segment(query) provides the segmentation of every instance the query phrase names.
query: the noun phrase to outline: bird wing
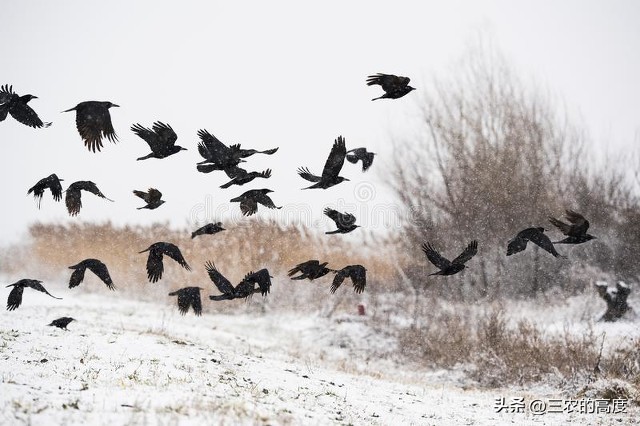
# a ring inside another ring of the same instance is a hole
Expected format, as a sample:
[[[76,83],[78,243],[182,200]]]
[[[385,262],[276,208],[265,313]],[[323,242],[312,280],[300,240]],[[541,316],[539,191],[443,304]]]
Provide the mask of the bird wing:
[[[185,289],[182,289],[175,291],[168,294],[170,296],[177,296],[177,302],[180,314],[185,315],[188,311],[190,304],[190,299],[186,296],[185,291]]]
[[[352,280],[354,288],[355,293],[359,294],[363,292],[365,288],[366,284],[366,270],[363,266],[359,265],[351,265],[349,268],[349,275]]]
[[[553,244],[548,236],[542,232],[536,229],[535,232],[531,232],[528,238],[530,241],[546,251],[556,257],[561,256],[556,250]]]
[[[61,298],[56,297],[49,293],[39,281],[33,280],[29,280],[27,284],[25,285],[33,289],[44,293],[55,299],[57,299],[61,300]]]
[[[361,160],[362,162],[362,170],[363,172],[368,170],[372,164],[374,159],[374,153],[366,151],[366,148],[357,148],[352,150],[348,151],[346,158],[349,162],[355,164]]]
[[[235,167],[229,167],[224,169],[224,171],[229,178],[232,179],[239,177],[241,177],[247,175],[247,171],[244,169],[237,166],[233,166]]]
[[[66,191],[65,202],[66,206],[70,216],[74,216],[78,215],[82,206],[81,197],[81,193],[80,189],[73,185],[72,183]]]
[[[81,189],[89,192],[101,198],[106,199],[110,201],[112,201],[107,197],[100,191],[95,183],[91,181],[79,181],[81,182],[77,182],[74,184],[78,184],[79,189]]]
[[[190,299],[191,305],[195,315],[200,316],[202,315],[202,305],[200,293],[200,288],[196,287],[192,287],[189,292],[188,295]]]
[[[255,290],[255,281],[243,279],[234,289],[234,298],[250,298],[254,294]]]
[[[261,204],[270,209],[277,209],[282,208],[276,206],[270,197],[266,194],[259,193],[255,198],[256,202]]]
[[[206,130],[202,129],[197,132],[202,142],[198,144],[198,149],[202,157],[210,161],[219,162],[223,162],[231,157],[231,149]]]
[[[440,269],[445,269],[451,266],[451,262],[447,259],[440,255],[440,254],[437,250],[433,248],[430,243],[427,242],[422,245],[422,249],[425,254],[430,262]]]
[[[230,281],[220,273],[212,262],[208,261],[205,263],[205,267],[208,273],[211,280],[220,292],[224,294],[231,294],[234,292],[234,288]]]
[[[399,87],[406,86],[410,83],[410,78],[406,77],[392,75],[388,74],[379,73],[368,77],[367,81],[367,85],[375,85],[373,84],[381,85],[382,89],[386,92],[392,91]]]
[[[527,243],[527,239],[521,238],[519,233],[517,236],[510,241],[509,242],[507,248],[507,256],[510,256],[514,254],[522,251],[526,249]]]
[[[178,263],[184,268],[188,270],[192,270],[182,255],[179,248],[175,245],[170,243],[166,243],[163,247],[163,253],[170,257]]]
[[[14,104],[14,105],[9,112],[11,116],[19,122],[28,126],[35,128],[48,127],[51,123],[43,123],[34,110],[30,106],[23,102],[19,101]]]
[[[161,279],[163,274],[163,254],[158,250],[154,248],[149,249],[149,253],[146,266],[148,278],[150,282],[154,283]]]
[[[150,129],[146,128],[139,124],[135,124],[131,126],[131,130],[138,136],[144,140],[149,146],[152,152],[157,152],[162,148],[162,144],[159,135]]]
[[[348,275],[348,273],[347,268],[343,268],[337,272],[332,283],[330,290],[330,291],[333,295],[340,286]]]
[[[477,241],[473,239],[460,255],[451,261],[452,264],[464,264],[474,256],[476,255],[477,251]]]
[[[4,104],[10,102],[13,98],[17,98],[19,96],[14,92],[13,91],[12,86],[6,84],[0,87],[0,104]]]
[[[76,287],[83,281],[86,269],[84,265],[80,264],[70,268],[74,269],[73,273],[71,275],[69,282],[69,288],[74,288]]]
[[[321,179],[321,177],[315,175],[310,172],[308,168],[303,167],[299,167],[301,168],[298,168],[297,173],[304,179],[311,182],[319,182]]]
[[[343,166],[346,154],[346,147],[344,138],[340,135],[335,141],[328,157],[324,166],[322,174],[322,179],[325,179],[339,176],[340,171]]]
[[[57,175],[53,174],[48,178],[49,186],[50,189],[53,197],[55,201],[60,201],[62,198],[62,186],[59,179]]]
[[[256,213],[258,208],[257,203],[257,202],[254,198],[246,197],[242,199],[240,203],[240,207],[242,214],[246,216],[250,216]]]
[[[259,286],[262,296],[266,296],[270,292],[271,282],[271,278],[268,270],[265,268],[255,272],[250,272],[245,276],[244,280],[251,281],[255,283]]]
[[[177,140],[177,135],[170,125],[160,122],[155,122],[152,127],[153,131],[156,133],[162,145],[167,146],[173,146]]]
[[[288,276],[292,276],[299,272],[306,273],[310,271],[314,270],[319,267],[320,263],[318,260],[311,260],[304,262],[297,265],[293,268],[288,271]]]
[[[22,302],[22,298],[24,287],[20,286],[14,286],[9,295],[7,301],[7,310],[12,311],[16,309],[20,306]]]
[[[105,137],[112,142],[116,142],[118,139],[113,128],[108,108],[101,105],[86,105],[83,107],[76,109],[76,125],[77,129],[84,141],[86,147],[93,152],[102,150],[102,137]]]
[[[156,202],[161,200],[162,194],[160,191],[154,188],[149,188],[148,191],[149,202],[151,203]]]
[[[578,235],[582,235],[586,234],[590,224],[582,215],[574,211],[570,210],[566,210],[565,214],[569,221],[573,224],[572,228],[572,232],[574,232]]]
[[[325,208],[323,213],[333,220],[338,228],[345,228],[350,226],[354,224],[356,220],[355,216],[351,214],[347,214],[339,212],[330,208]]]
[[[88,268],[105,283],[110,290],[116,290],[109,273],[107,266],[102,262],[96,259],[96,261],[88,264]]]
[[[149,201],[149,197],[148,193],[144,192],[145,191],[134,190],[133,193],[135,195],[143,200],[148,203]]]

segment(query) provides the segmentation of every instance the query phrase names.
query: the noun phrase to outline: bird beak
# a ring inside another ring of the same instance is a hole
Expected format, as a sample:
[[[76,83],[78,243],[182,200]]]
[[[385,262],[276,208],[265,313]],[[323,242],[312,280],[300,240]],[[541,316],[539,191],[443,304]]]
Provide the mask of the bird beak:
[[[111,107],[119,107],[119,105],[113,104],[112,103]]]
[[[33,96],[32,94],[32,99],[38,99],[38,97],[37,96]]]
[[[187,148],[183,148],[182,146],[181,150],[187,150]]]

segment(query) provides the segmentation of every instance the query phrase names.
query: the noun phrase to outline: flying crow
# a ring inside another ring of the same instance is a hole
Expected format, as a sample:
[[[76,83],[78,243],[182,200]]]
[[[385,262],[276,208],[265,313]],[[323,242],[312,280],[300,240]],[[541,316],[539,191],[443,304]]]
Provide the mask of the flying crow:
[[[297,265],[293,268],[288,271],[288,276],[293,280],[299,280],[308,279],[312,281],[323,276],[324,276],[330,272],[338,272],[333,270],[326,267],[328,262],[321,263],[317,260],[310,260],[305,262],[304,262]],[[300,275],[294,276],[294,275],[300,272]]]
[[[330,208],[325,208],[323,213],[334,221],[338,229],[333,231],[325,232],[325,234],[348,233],[354,230],[360,226],[355,224],[356,219],[355,216],[351,214],[341,213],[337,211]]]
[[[110,102],[91,101],[87,101],[81,103],[74,107],[62,112],[76,111],[76,126],[79,133],[83,140],[86,147],[93,152],[101,150],[103,137],[114,143],[118,141],[118,139],[113,128],[109,111],[110,107],[120,107]]]
[[[407,77],[398,76],[387,74],[377,73],[379,74],[368,76],[367,81],[367,85],[380,85],[385,92],[385,94],[377,98],[371,99],[373,100],[386,98],[393,99],[401,98],[416,88],[409,86],[410,79]]]
[[[225,230],[226,229],[222,227],[222,222],[219,222],[215,223],[210,223],[200,228],[193,232],[192,233],[191,237],[192,239],[199,235],[203,235],[207,234],[212,235],[214,234]]]
[[[353,164],[357,164],[358,161],[362,161],[362,170],[363,172],[368,170],[372,164],[374,159],[375,153],[366,151],[366,148],[358,148],[347,151],[346,159]]]
[[[66,193],[65,202],[70,216],[77,216],[79,213],[82,206],[81,197],[81,190],[87,191],[97,196],[112,202],[114,200],[109,199],[99,190],[94,182],[90,181],[78,181],[73,183],[67,188]]]
[[[361,265],[350,265],[345,267],[340,270],[336,271],[336,275],[331,286],[330,292],[333,294],[340,286],[347,277],[351,278],[353,285],[355,293],[359,294],[363,292],[365,288],[366,284],[366,269]]]
[[[138,160],[142,160],[150,158],[156,158],[161,159],[187,149],[175,144],[177,139],[177,135],[170,125],[158,121],[158,122],[153,123],[152,129],[146,128],[139,124],[134,124],[131,128],[131,130],[148,144],[152,152],[145,156],[136,159]]]
[[[33,99],[37,99],[37,96],[29,94],[21,96],[17,95],[13,90],[11,86],[5,84],[0,89],[0,121],[4,121],[8,113],[19,122],[33,128],[49,127],[52,123],[43,123],[36,113],[27,103]]]
[[[7,304],[7,310],[11,311],[17,309],[21,305],[24,288],[28,287],[41,292],[45,293],[51,297],[55,299],[61,300],[61,298],[56,297],[52,295],[46,290],[42,284],[42,281],[30,279],[21,279],[15,283],[5,286],[8,287],[14,287],[11,291],[8,297]]]
[[[64,179],[59,179],[56,174],[51,174],[51,175],[38,181],[34,186],[29,189],[27,194],[33,193],[34,197],[37,202],[38,208],[40,208],[41,202],[46,188],[49,188],[55,201],[60,201],[62,198],[62,187],[60,183]]]
[[[477,252],[477,241],[473,240],[458,257],[451,261],[441,256],[439,252],[434,249],[428,242],[423,244],[422,249],[430,262],[440,269],[439,271],[428,275],[453,275],[465,269],[465,263],[473,257]]]
[[[163,265],[163,256],[165,254],[180,264],[184,268],[190,271],[191,269],[185,260],[177,246],[171,243],[163,242],[156,242],[146,249],[138,253],[149,252],[147,263],[147,271],[149,282],[156,282],[162,278],[164,268]]]
[[[323,169],[322,175],[320,176],[313,175],[307,168],[301,167],[298,169],[298,173],[302,178],[315,184],[305,189],[321,188],[326,189],[349,179],[339,176],[340,171],[343,166],[346,154],[345,139],[340,135],[335,141]]]
[[[204,288],[196,287],[186,287],[173,292],[172,292],[167,295],[172,296],[177,296],[177,300],[179,311],[181,315],[185,315],[188,311],[189,307],[192,307],[195,315],[201,316],[202,312],[202,305],[201,301],[200,292]]]
[[[258,208],[258,203],[263,205],[268,208],[273,209],[281,209],[282,207],[277,207],[267,194],[273,192],[272,190],[268,189],[249,190],[238,197],[229,200],[232,202],[240,202],[240,208],[243,215],[250,216],[256,213]]]
[[[566,210],[565,215],[571,224],[568,224],[557,219],[550,217],[549,219],[552,224],[559,228],[562,233],[568,237],[560,241],[554,242],[554,244],[580,244],[598,238],[587,233],[589,226],[589,222],[580,214],[571,210]]]
[[[544,233],[545,229],[541,227],[534,228],[528,228],[521,231],[508,243],[507,252],[507,257],[526,249],[528,241],[530,241],[556,257],[564,257],[556,251],[550,239]]]
[[[149,210],[155,209],[165,203],[165,201],[161,200],[162,194],[160,191],[154,188],[149,188],[147,192],[136,190],[133,191],[134,194],[143,200],[147,203],[145,206],[136,209],[151,209]]]
[[[77,264],[69,267],[69,268],[74,270],[70,278],[69,284],[69,288],[73,288],[78,286],[83,281],[86,269],[91,271],[103,281],[110,290],[115,290],[115,287],[110,276],[106,265],[98,259],[89,258],[84,260]]]

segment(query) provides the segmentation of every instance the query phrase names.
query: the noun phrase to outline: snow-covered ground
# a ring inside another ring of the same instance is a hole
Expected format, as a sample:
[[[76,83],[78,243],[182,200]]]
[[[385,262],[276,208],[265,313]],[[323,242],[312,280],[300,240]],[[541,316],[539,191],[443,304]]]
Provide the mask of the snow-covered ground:
[[[558,392],[539,386],[524,391],[515,389],[480,390],[451,371],[429,371],[406,365],[393,355],[398,350],[395,338],[374,330],[368,317],[344,316],[325,318],[313,314],[270,312],[259,314],[240,309],[238,314],[212,314],[180,316],[175,306],[129,300],[117,293],[78,294],[58,301],[26,288],[23,304],[17,311],[0,313],[0,424],[264,424],[497,425],[501,424],[544,425],[571,424],[605,425],[638,424],[639,409],[628,406],[626,414],[589,414],[563,413],[535,416],[530,413],[495,413],[496,399],[522,397],[527,402],[536,399],[563,398]],[[45,325],[63,315],[78,319],[69,325],[69,332]]]

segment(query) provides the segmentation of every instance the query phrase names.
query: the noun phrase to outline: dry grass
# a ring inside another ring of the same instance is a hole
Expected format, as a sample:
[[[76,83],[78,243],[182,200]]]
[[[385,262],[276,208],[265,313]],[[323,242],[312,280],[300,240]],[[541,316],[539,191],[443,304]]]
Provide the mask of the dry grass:
[[[509,326],[500,309],[494,309],[481,314],[474,314],[469,310],[456,311],[438,310],[425,321],[426,326],[405,328],[400,334],[400,342],[404,355],[422,364],[426,363],[432,367],[451,368],[457,365],[470,366],[469,375],[481,385],[489,387],[500,387],[514,384],[522,386],[530,383],[547,382],[560,386],[571,384],[588,383],[598,378],[619,379],[640,387],[640,342],[625,346],[607,354],[600,355],[601,339],[591,330],[581,336],[567,331],[559,335],[550,335],[527,320],[519,321],[514,328]]]

